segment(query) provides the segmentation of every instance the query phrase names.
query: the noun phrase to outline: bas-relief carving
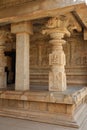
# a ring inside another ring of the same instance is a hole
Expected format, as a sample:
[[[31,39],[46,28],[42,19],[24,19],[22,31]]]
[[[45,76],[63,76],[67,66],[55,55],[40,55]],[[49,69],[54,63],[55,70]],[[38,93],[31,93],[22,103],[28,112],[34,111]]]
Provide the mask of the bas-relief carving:
[[[34,66],[38,68],[40,68],[47,67],[48,69],[49,59],[49,53],[51,52],[51,48],[48,42],[46,43],[43,39],[43,43],[42,44],[37,40],[36,42],[32,42],[31,40],[30,53],[30,62],[31,68]]]
[[[31,43],[30,50],[30,65],[33,66],[38,66],[38,55],[39,57],[38,52],[38,46],[36,45],[32,45]]]
[[[62,89],[66,89],[66,82],[65,78],[66,80],[66,75],[64,75],[64,73],[54,71],[56,72],[54,72],[50,71],[49,74],[49,79],[50,83],[49,81],[50,88],[48,89],[52,91],[53,90],[54,92],[54,85],[55,87],[56,85],[55,90],[59,91],[57,90],[61,91],[61,84],[64,88]],[[62,80],[62,85],[61,83]]]
[[[42,61],[41,65],[44,67],[48,66],[49,64],[49,54],[51,51],[50,45],[45,45],[44,47],[43,45],[42,54]],[[49,44],[49,43],[48,42],[48,44]]]
[[[84,41],[82,38],[81,34],[79,35],[78,35],[74,37],[73,36],[69,42],[70,42],[70,50],[67,51],[71,53],[67,56],[71,58],[68,59],[71,59],[71,66],[85,66],[83,67],[87,66],[87,42],[86,44],[87,41]],[[69,64],[69,61],[68,62]]]
[[[55,53],[49,54],[49,65],[54,65],[52,64],[56,65],[54,64],[65,65],[66,64],[65,59],[65,54],[60,52]]]

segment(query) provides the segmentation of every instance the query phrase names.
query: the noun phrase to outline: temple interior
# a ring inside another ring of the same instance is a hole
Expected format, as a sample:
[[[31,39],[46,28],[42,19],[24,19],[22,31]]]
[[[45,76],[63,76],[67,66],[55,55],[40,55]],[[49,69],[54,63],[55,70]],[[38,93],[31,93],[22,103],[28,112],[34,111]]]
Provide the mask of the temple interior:
[[[17,0],[2,0],[0,3],[0,116],[3,116],[22,119],[55,124],[59,126],[64,126],[81,130],[82,126],[87,122],[87,6],[84,0],[75,1],[71,0],[67,1],[63,0]]]

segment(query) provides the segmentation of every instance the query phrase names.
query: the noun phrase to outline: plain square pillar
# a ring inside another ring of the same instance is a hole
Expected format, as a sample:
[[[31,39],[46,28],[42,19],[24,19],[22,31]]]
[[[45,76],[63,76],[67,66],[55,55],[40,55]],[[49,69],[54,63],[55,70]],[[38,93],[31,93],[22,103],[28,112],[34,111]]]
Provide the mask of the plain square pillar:
[[[29,41],[30,37],[31,32],[32,34],[31,24],[28,22],[21,22],[23,23],[12,24],[11,28],[11,32],[14,33],[16,33],[16,81],[15,90],[17,90],[24,91],[29,90],[30,87],[29,86],[30,81],[29,80],[29,72],[30,74],[29,67],[29,53],[30,39]]]

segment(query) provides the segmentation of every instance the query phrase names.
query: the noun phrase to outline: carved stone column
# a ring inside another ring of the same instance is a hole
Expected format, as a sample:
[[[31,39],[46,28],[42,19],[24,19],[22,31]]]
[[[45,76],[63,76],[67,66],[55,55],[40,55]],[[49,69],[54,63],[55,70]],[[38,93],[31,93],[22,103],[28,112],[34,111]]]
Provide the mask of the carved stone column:
[[[49,20],[46,26],[48,28],[45,30],[43,30],[43,33],[48,33],[46,34],[50,35],[51,40],[49,41],[52,46],[52,52],[53,53],[49,54],[49,63],[50,67],[49,76],[49,91],[62,91],[66,90],[67,87],[66,82],[66,78],[65,67],[66,61],[65,54],[63,50],[63,46],[62,46],[65,42],[65,40],[63,40],[65,34],[71,35],[70,34],[64,25],[65,25],[64,21],[60,20],[62,19],[57,18],[53,18]]]
[[[0,89],[3,88],[1,89],[6,88],[6,76],[5,69],[6,63],[6,59],[4,54],[5,44],[7,33],[6,31],[2,30],[0,32]]]
[[[49,78],[49,90],[52,91],[62,91],[66,90],[66,79],[65,68],[66,60],[62,45],[66,42],[63,40],[62,39],[64,35],[64,33],[59,31],[58,29],[59,32],[55,32],[50,34],[50,35],[52,39],[53,40],[50,40],[51,45],[52,43],[52,52],[53,53],[49,54],[49,63],[50,67]]]
[[[16,83],[15,90],[21,90],[21,91],[25,90],[29,90],[29,51],[30,41],[29,43],[30,34],[32,33],[31,24],[30,22],[21,22],[23,23],[12,24],[11,28],[11,32],[14,33],[16,33]]]

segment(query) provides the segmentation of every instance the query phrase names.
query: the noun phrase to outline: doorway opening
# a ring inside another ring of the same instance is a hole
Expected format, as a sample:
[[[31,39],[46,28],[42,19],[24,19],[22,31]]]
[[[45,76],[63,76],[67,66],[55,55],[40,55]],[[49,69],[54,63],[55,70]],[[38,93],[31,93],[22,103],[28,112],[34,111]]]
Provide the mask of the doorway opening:
[[[7,64],[5,68],[6,75],[7,79],[7,86],[12,85],[16,84],[15,83],[15,71],[16,57],[16,51],[14,50],[10,51],[6,51],[5,54],[5,55],[7,59]]]

